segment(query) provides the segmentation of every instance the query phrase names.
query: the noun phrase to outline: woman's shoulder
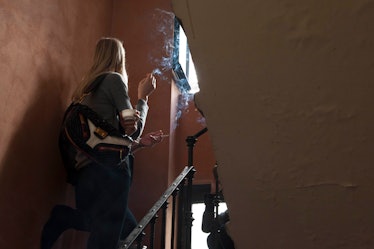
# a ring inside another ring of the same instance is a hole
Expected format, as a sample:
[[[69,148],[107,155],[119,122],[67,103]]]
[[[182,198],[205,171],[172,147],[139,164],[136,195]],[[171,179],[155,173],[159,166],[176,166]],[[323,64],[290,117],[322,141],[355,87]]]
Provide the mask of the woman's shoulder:
[[[120,81],[124,82],[124,78],[123,75],[119,74],[121,73],[113,72],[109,72],[105,73],[108,75],[105,78],[105,80]]]
[[[108,72],[107,75],[104,80],[104,84],[103,85],[110,87],[121,87],[125,86],[127,89],[127,84],[125,78],[124,80],[124,76],[118,73],[114,72]]]

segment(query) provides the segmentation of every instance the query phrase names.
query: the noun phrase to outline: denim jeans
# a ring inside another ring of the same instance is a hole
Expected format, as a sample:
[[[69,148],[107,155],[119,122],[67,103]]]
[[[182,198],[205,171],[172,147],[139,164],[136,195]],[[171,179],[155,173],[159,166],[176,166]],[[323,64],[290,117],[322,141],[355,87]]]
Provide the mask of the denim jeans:
[[[135,227],[137,223],[133,215],[127,207],[129,190],[131,183],[131,171],[128,166],[122,168],[106,167],[94,164],[90,164],[80,170],[77,183],[75,187],[76,203],[76,209],[63,205],[56,205],[52,211],[50,218],[43,228],[41,243],[41,249],[50,249],[61,233],[67,229],[72,228],[83,231],[89,231],[90,233],[87,245],[87,249],[116,249],[119,239],[124,239]]]

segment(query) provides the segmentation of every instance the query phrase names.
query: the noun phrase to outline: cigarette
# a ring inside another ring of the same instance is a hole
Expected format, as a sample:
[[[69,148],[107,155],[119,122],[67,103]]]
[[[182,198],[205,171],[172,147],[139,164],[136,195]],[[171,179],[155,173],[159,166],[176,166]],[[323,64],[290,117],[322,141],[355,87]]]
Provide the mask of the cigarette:
[[[161,135],[162,138],[167,137],[169,137],[169,134],[165,134]]]

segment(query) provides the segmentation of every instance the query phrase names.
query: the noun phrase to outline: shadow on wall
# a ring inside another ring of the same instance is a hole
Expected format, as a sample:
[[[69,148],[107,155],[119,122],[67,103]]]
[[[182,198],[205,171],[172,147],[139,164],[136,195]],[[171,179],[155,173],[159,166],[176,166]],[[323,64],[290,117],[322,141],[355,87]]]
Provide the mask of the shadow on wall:
[[[64,107],[60,95],[58,86],[64,83],[56,77],[50,77],[47,68],[46,75],[40,75],[40,79],[36,82],[38,91],[34,93],[33,101],[26,108],[21,127],[16,128],[15,135],[7,147],[4,159],[1,163],[2,169],[0,176],[0,248],[4,249],[25,248],[39,248],[39,242],[41,227],[47,219],[46,215],[54,204],[63,198],[66,189],[64,169],[61,163],[57,145],[58,133]]]

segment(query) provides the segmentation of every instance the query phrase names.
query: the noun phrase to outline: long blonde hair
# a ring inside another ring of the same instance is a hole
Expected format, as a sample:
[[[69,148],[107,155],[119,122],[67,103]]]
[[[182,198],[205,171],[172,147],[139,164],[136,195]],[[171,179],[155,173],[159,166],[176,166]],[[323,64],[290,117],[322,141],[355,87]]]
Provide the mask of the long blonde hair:
[[[122,42],[116,38],[103,37],[97,42],[92,66],[89,70],[76,89],[72,97],[72,101],[77,101],[81,99],[87,92],[86,91],[87,87],[100,75],[104,73],[111,72],[116,72],[122,75],[127,84],[127,73],[125,67],[125,51]]]

